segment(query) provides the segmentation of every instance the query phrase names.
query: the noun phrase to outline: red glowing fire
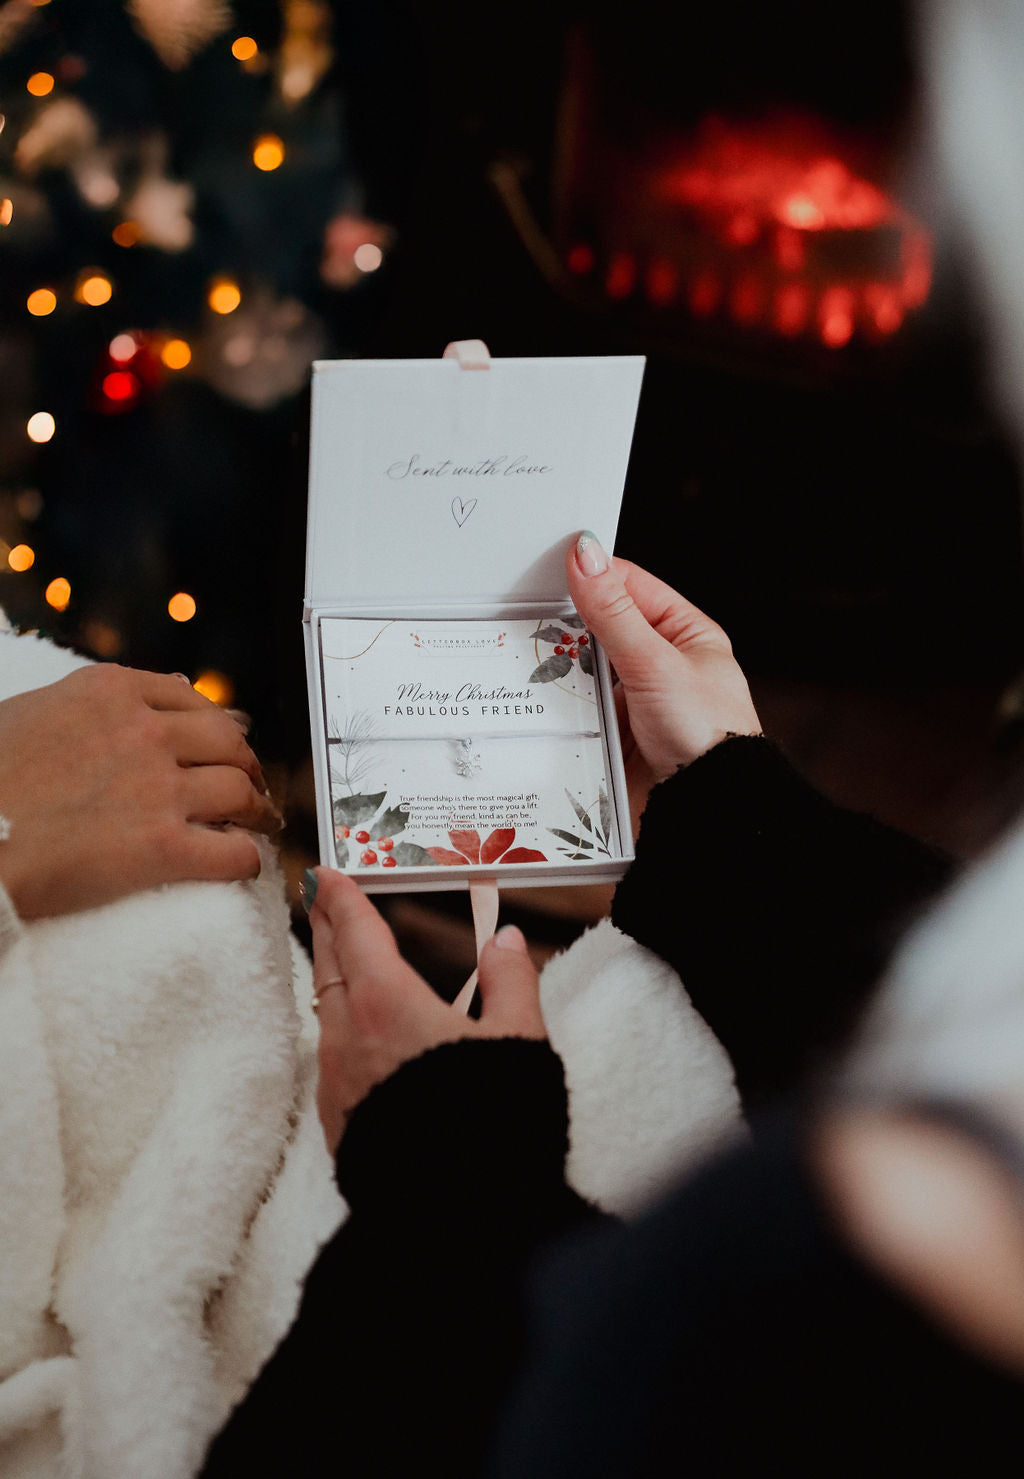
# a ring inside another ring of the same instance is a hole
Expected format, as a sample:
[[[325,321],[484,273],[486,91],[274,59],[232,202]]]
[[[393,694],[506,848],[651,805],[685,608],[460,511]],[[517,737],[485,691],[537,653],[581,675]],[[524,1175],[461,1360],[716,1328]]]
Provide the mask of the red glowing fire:
[[[627,184],[633,207],[646,197],[648,208],[643,250],[620,241],[601,251],[579,240],[568,247],[565,263],[577,280],[599,281],[605,297],[622,302],[641,294],[655,309],[682,306],[699,319],[724,314],[737,325],[790,337],[813,335],[830,348],[841,348],[857,336],[877,342],[897,332],[908,314],[926,302],[932,279],[931,237],[925,227],[893,197],[843,158],[841,149],[816,123],[732,124],[710,118],[682,154],[649,170],[645,182],[634,166]],[[618,229],[630,216],[616,212]]]

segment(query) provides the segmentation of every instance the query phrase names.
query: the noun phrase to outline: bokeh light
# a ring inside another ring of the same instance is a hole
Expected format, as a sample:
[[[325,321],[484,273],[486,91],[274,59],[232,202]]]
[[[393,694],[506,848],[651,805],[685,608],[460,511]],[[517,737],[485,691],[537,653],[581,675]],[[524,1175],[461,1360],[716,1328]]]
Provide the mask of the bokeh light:
[[[13,202],[9,197],[5,197],[0,200],[0,227],[4,227],[9,226],[13,218]]]
[[[31,568],[35,561],[35,552],[28,544],[21,543],[10,549],[7,558],[7,562],[11,570],[21,573]]]
[[[101,306],[109,301],[113,292],[113,286],[109,278],[103,273],[91,271],[80,276],[76,286],[75,295],[77,301],[90,306]]]
[[[178,622],[187,622],[195,616],[197,609],[195,598],[185,592],[178,592],[171,597],[168,603],[168,612],[172,619]]]
[[[138,349],[138,345],[133,335],[129,333],[120,333],[109,343],[108,350],[111,359],[119,363],[127,363],[134,357]]]
[[[71,592],[70,582],[65,577],[57,577],[48,584],[44,593],[45,599],[50,606],[59,611],[65,610],[70,602]]]
[[[45,316],[53,312],[57,303],[56,295],[51,288],[39,288],[30,293],[26,301],[26,306],[29,313],[34,316]]]
[[[200,674],[192,685],[195,690],[213,702],[219,705],[227,705],[231,703],[235,695],[234,684],[226,674],[215,670],[208,670]]]
[[[26,84],[28,92],[35,97],[42,97],[47,95],[54,89],[54,76],[44,71],[40,71],[31,75]]]
[[[103,394],[108,400],[118,403],[127,403],[137,399],[141,389],[141,383],[136,375],[126,370],[111,371],[103,378],[102,385]]]
[[[253,149],[253,161],[258,169],[268,172],[277,169],[283,162],[285,155],[285,147],[283,141],[277,135],[267,134],[257,139]]]
[[[254,38],[247,36],[240,36],[235,39],[231,46],[232,55],[239,61],[249,61],[258,53],[258,45]]]
[[[192,351],[187,341],[177,338],[167,340],[163,346],[160,357],[164,365],[171,370],[179,370],[188,366],[192,358]]]
[[[56,427],[55,419],[51,413],[43,411],[35,412],[29,419],[26,428],[29,438],[36,443],[46,443],[53,437]]]
[[[98,657],[109,660],[118,656],[123,651],[124,641],[122,634],[114,627],[103,620],[94,618],[86,622],[81,630],[85,643]]]
[[[222,315],[230,314],[238,307],[241,301],[241,293],[236,283],[229,279],[222,278],[214,281],[210,287],[207,300],[210,308],[215,312]]]
[[[120,223],[113,228],[111,235],[115,244],[125,248],[131,247],[137,244],[141,237],[141,230],[137,223],[131,220],[127,220]]]
[[[381,266],[383,259],[383,253],[380,247],[375,244],[367,242],[358,246],[353,255],[354,264],[359,270],[365,273],[373,272]]]

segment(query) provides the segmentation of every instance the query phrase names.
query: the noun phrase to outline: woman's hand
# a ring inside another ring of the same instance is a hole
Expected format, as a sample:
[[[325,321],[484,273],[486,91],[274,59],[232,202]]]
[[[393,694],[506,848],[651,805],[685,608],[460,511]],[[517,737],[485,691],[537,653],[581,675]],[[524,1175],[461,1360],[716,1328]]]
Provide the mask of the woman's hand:
[[[697,758],[729,734],[755,735],[762,732],[746,681],[723,629],[662,581],[630,562],[609,558],[592,533],[584,531],[566,556],[569,587],[576,610],[600,641],[619,678],[624,709],[620,714],[631,795],[645,797],[651,786]]]
[[[8,840],[0,842],[0,878],[22,919],[51,916],[101,904],[141,889],[184,879],[232,880],[253,877],[259,873],[259,854],[249,831],[273,833],[282,820],[269,798],[259,765],[236,722],[180,678],[103,664],[83,668],[54,684],[0,702],[0,813],[10,824]]]
[[[482,1013],[475,1021],[445,1003],[401,957],[389,927],[351,878],[323,867],[315,871],[317,887],[310,913],[314,947],[314,986],[320,1001],[320,1076],[318,1106],[329,1150],[335,1151],[347,1116],[369,1091],[401,1065],[440,1043],[466,1038],[522,1037],[544,1040],[546,1032],[540,1010],[538,979],[520,930],[506,925],[480,952],[479,973]]]

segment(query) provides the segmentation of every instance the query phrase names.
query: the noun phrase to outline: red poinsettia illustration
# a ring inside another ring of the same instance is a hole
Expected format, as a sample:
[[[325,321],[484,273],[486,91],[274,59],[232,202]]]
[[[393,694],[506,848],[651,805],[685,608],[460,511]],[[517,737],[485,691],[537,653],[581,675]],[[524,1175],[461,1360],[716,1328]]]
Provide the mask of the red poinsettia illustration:
[[[467,864],[524,863],[548,861],[542,852],[524,847],[514,848],[515,828],[494,829],[483,842],[475,829],[450,830],[448,834],[455,851],[440,847],[430,847],[425,850],[437,863],[452,866],[463,866]]]

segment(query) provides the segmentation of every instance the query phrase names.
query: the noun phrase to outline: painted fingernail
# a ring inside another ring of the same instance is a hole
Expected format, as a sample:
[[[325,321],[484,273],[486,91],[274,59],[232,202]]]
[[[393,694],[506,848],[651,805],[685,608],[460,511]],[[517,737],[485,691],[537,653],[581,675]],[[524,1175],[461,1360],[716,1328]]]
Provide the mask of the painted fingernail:
[[[512,950],[527,954],[527,946],[525,938],[521,930],[516,925],[508,924],[497,931],[494,937],[494,942],[497,948],[507,950]]]
[[[302,897],[303,907],[308,915],[315,901],[318,885],[317,875],[311,870],[307,868],[304,872],[300,886],[300,893]]]
[[[602,573],[608,569],[609,561],[606,553],[594,533],[589,530],[583,530],[579,536],[576,545],[576,564],[582,576],[589,577]]]

